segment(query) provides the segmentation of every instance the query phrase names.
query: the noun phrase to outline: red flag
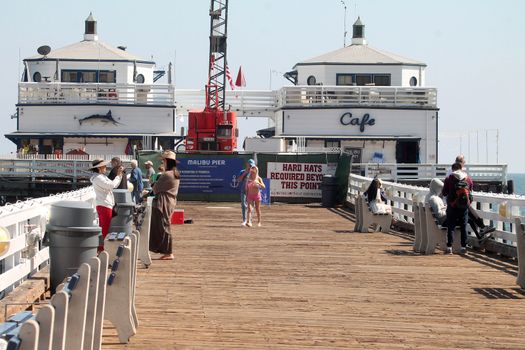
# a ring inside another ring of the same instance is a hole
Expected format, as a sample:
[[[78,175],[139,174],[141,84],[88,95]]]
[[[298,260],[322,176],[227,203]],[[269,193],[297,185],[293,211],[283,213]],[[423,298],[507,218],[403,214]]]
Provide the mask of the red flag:
[[[242,70],[242,66],[240,66],[239,69],[238,74],[237,76],[235,85],[239,87],[245,87],[246,85],[245,77]]]
[[[226,77],[229,83],[232,90],[236,89],[235,88],[235,85],[233,81],[231,73],[228,66],[226,64]]]

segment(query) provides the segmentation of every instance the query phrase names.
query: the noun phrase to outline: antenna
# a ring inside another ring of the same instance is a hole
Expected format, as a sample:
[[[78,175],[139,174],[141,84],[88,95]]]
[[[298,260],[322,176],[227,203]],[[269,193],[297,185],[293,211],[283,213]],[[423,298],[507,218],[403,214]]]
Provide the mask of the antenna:
[[[344,47],[346,47],[347,29],[347,22],[346,24],[347,16],[347,6],[344,0],[340,0],[342,5],[343,5],[344,9]]]
[[[40,46],[37,50],[37,52],[41,55],[45,57],[49,54],[51,50],[50,46],[44,45],[42,46]]]

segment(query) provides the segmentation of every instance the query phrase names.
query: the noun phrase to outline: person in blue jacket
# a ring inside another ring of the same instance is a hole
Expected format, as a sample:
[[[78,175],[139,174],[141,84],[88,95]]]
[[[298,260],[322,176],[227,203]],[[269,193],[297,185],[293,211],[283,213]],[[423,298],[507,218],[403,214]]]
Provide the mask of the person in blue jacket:
[[[131,163],[132,170],[131,171],[130,177],[130,181],[133,186],[132,198],[133,198],[136,204],[139,204],[141,200],[141,194],[143,190],[142,172],[140,168],[139,169],[137,160],[132,160]]]

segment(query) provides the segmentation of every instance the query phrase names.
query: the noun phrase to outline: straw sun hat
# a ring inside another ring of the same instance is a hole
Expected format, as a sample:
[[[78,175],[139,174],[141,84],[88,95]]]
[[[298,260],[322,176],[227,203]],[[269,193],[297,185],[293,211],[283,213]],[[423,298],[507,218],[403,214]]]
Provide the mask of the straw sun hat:
[[[162,158],[176,160],[176,154],[172,151],[166,151],[162,153]]]
[[[93,170],[96,168],[103,167],[103,166],[107,166],[110,162],[111,161],[106,161],[103,159],[96,159],[92,161],[92,167],[88,169]]]

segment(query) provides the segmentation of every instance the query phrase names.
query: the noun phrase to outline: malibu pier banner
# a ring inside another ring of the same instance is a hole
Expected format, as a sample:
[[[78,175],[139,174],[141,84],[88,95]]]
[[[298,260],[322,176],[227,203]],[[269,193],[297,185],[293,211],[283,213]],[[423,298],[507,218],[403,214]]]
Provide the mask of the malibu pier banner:
[[[272,197],[291,197],[314,198],[321,198],[321,183],[324,175],[329,174],[334,175],[336,164],[308,163],[292,163],[268,162],[267,169],[267,177],[270,181],[270,193]]]
[[[179,158],[178,168],[181,174],[181,179],[179,193],[187,193],[196,194],[200,193],[215,194],[236,194],[240,193],[239,184],[237,180],[240,171],[243,167],[243,163],[242,159],[236,158],[224,158],[220,157],[200,158]]]

